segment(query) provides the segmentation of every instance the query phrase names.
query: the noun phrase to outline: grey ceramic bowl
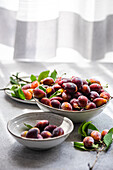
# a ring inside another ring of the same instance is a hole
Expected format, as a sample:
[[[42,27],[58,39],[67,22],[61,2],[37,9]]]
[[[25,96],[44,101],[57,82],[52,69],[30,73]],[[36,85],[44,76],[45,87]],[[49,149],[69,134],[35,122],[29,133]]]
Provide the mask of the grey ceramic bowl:
[[[88,110],[80,111],[71,111],[60,109],[56,109],[58,108],[51,107],[42,103],[37,99],[35,97],[35,100],[38,106],[41,110],[46,111],[52,112],[59,115],[68,117],[70,119],[75,123],[79,123],[85,121],[87,121],[101,113],[106,106],[107,106],[108,102],[105,104],[97,108]]]
[[[23,145],[32,149],[41,150],[49,149],[58,145],[65,141],[66,139],[73,130],[74,127],[72,121],[69,119],[65,117],[58,115],[46,112],[31,112],[29,113],[23,114],[11,120],[7,123],[7,128],[9,132],[17,141]],[[39,121],[41,120],[45,120],[45,119],[47,120],[52,124],[62,127],[64,131],[64,134],[60,136],[52,138],[40,139],[36,139],[21,137],[21,132],[25,130],[25,128],[24,123],[29,124],[33,126]]]

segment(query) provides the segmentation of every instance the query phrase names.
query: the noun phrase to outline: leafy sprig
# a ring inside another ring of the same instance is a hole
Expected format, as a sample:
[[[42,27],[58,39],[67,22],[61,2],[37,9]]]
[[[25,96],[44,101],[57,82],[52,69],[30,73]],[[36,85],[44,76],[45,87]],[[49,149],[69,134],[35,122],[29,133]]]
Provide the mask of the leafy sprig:
[[[88,164],[89,170],[92,170],[98,159],[99,155],[100,152],[104,151],[106,152],[109,148],[111,146],[112,142],[113,128],[111,128],[105,136],[97,143],[93,144],[94,145],[90,148],[87,148],[85,147],[83,142],[74,142],[74,147],[77,149],[85,151],[96,151],[97,153],[96,158],[92,166],[91,167],[89,162]],[[90,135],[89,131],[93,131],[94,130],[99,131],[95,125],[91,123],[91,121],[88,122],[84,121],[80,126],[78,129],[78,132],[81,136],[83,138]]]

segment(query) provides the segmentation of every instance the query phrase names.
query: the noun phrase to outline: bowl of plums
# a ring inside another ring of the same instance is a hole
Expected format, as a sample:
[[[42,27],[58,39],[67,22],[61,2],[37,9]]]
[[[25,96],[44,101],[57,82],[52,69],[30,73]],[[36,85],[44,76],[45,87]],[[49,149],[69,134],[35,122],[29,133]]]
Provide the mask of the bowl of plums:
[[[105,84],[104,87],[101,82],[95,78],[86,78],[84,79],[75,75],[73,75],[69,77],[65,74],[61,76],[58,76],[57,72],[55,69],[52,73],[49,70],[41,72],[36,78],[34,75],[31,75],[31,82],[29,83],[27,82],[22,83],[11,88],[12,91],[13,89],[13,93],[11,93],[15,99],[21,98],[20,100],[25,102],[29,102],[37,104],[40,109],[44,111],[52,112],[54,114],[58,114],[62,116],[65,116],[71,119],[74,123],[86,121],[93,118],[94,117],[101,113],[111,99],[112,98],[108,92],[107,93]],[[19,77],[16,76],[17,80],[15,82],[19,82]],[[14,84],[15,80],[12,77],[13,82]]]
[[[65,116],[71,119],[74,123],[81,122],[88,120],[95,117],[96,116],[101,113],[108,103],[111,98],[110,94],[106,91],[104,87],[102,86],[100,81],[93,78],[88,79],[84,80],[80,77],[72,76],[71,78],[67,78],[59,77],[55,80],[51,77],[49,77],[45,78],[40,81],[40,84],[45,90],[38,88],[34,89],[33,94],[34,92],[34,98],[37,104],[41,109],[45,111],[49,111],[60,115]]]
[[[13,119],[8,121],[7,126],[7,128],[11,135],[21,144],[31,149],[38,150],[44,150],[49,149],[55,147],[65,141],[66,139],[73,130],[74,126],[72,121],[66,117],[61,116],[59,115],[46,112],[28,112],[30,113],[26,113],[14,118]]]

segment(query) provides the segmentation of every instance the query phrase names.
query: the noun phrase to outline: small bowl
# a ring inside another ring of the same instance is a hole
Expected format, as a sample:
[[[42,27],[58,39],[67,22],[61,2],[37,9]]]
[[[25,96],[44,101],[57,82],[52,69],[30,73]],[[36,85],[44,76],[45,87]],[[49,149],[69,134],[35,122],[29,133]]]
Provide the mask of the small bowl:
[[[109,101],[105,104],[97,108],[92,109],[88,110],[78,111],[71,111],[67,110],[59,109],[52,107],[49,106],[42,103],[37,99],[35,97],[35,100],[38,106],[41,110],[46,111],[52,112],[59,115],[68,117],[70,119],[75,123],[79,123],[81,122],[90,120],[90,119],[95,117],[102,112],[105,107],[106,107],[109,102]]]
[[[41,150],[49,149],[58,145],[65,141],[66,139],[73,130],[74,126],[71,120],[65,117],[61,116],[46,112],[31,112],[29,113],[23,114],[17,117],[12,119],[13,120],[8,121],[7,126],[7,128],[10,133],[17,141],[23,145],[32,149]],[[45,120],[45,119],[49,121],[51,125],[52,124],[53,124],[63,128],[64,132],[64,134],[60,136],[52,138],[41,139],[37,139],[21,137],[21,132],[25,130],[25,126],[24,123],[29,124],[33,126],[40,120]]]

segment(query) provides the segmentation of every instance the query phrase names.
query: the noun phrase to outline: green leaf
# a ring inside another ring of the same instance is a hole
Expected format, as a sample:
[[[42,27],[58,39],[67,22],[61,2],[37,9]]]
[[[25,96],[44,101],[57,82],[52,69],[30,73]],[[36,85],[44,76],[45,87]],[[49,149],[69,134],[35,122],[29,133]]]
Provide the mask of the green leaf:
[[[36,76],[34,76],[33,73],[30,77],[30,78],[32,82],[37,80]]]
[[[17,87],[19,88],[14,88],[13,92],[15,93],[11,93],[12,96],[18,98],[25,100],[25,96],[21,88],[22,87]]]
[[[90,86],[91,82],[89,79],[88,79],[85,80],[87,81]]]
[[[82,130],[82,136],[84,137],[88,136],[88,127],[91,122],[90,120],[88,123],[87,121],[84,125],[83,123]]]
[[[52,99],[50,98],[55,97],[61,94],[61,91],[57,90],[59,91],[57,91],[50,96],[49,99]]]
[[[33,128],[34,127],[28,124],[24,123],[25,126],[29,129]]]
[[[13,91],[18,88],[18,85],[13,85],[10,90]]]
[[[39,82],[43,79],[47,77],[48,77],[50,71],[49,70],[41,72],[39,76],[38,77],[38,82]]]
[[[17,78],[20,72],[17,72],[16,75]]]
[[[42,90],[46,93],[46,88],[44,88],[44,87],[40,85],[40,86],[37,87]]]
[[[83,142],[74,142],[74,147],[80,150],[87,151],[90,149],[85,148]]]
[[[86,122],[85,120],[80,126],[78,129],[78,133],[82,135],[82,127]]]
[[[88,129],[95,130],[99,131],[91,122],[88,126]]]
[[[113,128],[111,128],[108,132],[108,133],[112,133],[113,135]]]
[[[18,85],[19,84],[17,80],[12,77],[10,77],[10,82],[11,84],[15,84]]]
[[[55,70],[51,73],[50,77],[54,79],[55,80],[57,76],[57,71]]]
[[[110,132],[104,136],[103,140],[106,146],[106,150],[105,148],[106,152],[110,146],[112,142],[112,132]]]
[[[11,93],[12,96],[15,97],[16,97],[15,93]]]

